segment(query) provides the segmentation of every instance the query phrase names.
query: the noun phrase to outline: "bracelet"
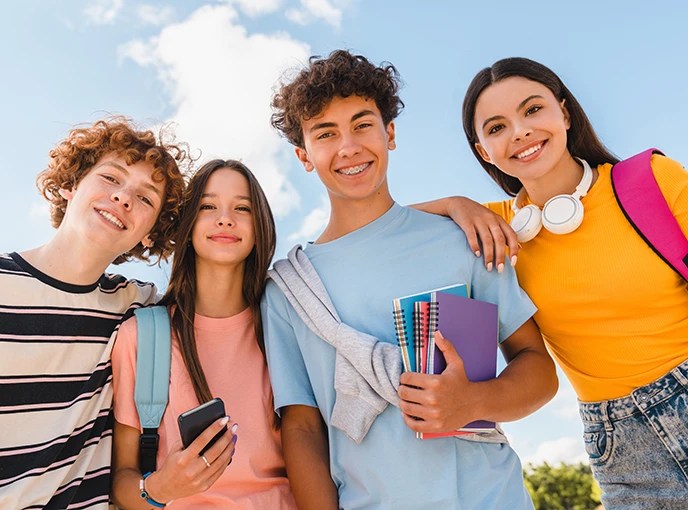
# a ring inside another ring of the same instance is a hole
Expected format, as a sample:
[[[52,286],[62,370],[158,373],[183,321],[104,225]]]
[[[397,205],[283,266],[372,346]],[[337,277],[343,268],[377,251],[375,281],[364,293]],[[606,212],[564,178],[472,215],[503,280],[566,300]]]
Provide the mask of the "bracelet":
[[[148,476],[152,474],[152,472],[147,472],[149,473],[144,474],[142,478],[139,483],[140,497],[145,501],[151,505],[157,508],[165,508],[166,504],[161,503],[151,498],[145,488],[145,480]]]

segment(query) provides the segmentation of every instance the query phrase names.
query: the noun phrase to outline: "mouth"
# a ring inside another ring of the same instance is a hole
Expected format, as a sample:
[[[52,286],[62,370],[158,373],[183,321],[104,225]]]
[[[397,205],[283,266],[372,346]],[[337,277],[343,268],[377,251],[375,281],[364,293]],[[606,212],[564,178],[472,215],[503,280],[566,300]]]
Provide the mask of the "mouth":
[[[335,170],[336,172],[346,176],[354,176],[359,174],[366,170],[373,162],[368,162],[359,165],[351,166],[340,168]]]
[[[120,229],[121,230],[127,230],[124,224],[114,215],[103,210],[95,209],[98,214],[111,224]]]
[[[520,149],[517,153],[511,157],[520,161],[529,161],[536,158],[547,143],[547,140],[544,141],[536,142],[532,144],[524,149]]]
[[[207,237],[212,241],[222,244],[230,244],[239,242],[241,239],[235,235],[227,233],[220,234],[215,234]]]

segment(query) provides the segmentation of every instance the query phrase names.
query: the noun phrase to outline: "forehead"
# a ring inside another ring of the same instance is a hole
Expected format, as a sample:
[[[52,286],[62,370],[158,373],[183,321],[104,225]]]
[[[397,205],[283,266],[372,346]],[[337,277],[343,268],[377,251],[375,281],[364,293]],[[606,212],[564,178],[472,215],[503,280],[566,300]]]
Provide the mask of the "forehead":
[[[204,195],[211,194],[222,197],[241,195],[244,196],[249,196],[249,183],[245,176],[238,171],[230,168],[221,168],[213,172],[208,179],[204,189]]]
[[[302,122],[304,129],[313,125],[331,121],[336,123],[344,121],[349,122],[352,116],[362,111],[367,110],[380,117],[382,116],[375,100],[353,95],[345,98],[338,96],[332,99],[323,109],[320,113],[312,118]]]
[[[525,99],[533,95],[541,96],[548,100],[557,101],[550,89],[541,83],[521,77],[510,77],[499,81],[487,87],[480,95],[477,100],[475,113],[476,121],[487,118],[494,115],[505,115],[515,113],[518,106]]]

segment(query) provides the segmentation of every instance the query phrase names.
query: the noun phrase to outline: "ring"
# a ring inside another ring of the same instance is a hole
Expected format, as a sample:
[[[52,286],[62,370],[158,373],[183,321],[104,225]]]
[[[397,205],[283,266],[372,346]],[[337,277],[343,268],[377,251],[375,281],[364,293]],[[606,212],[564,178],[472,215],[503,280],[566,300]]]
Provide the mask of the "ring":
[[[211,465],[208,461],[204,455],[201,456],[202,459],[205,463],[208,468],[212,467],[211,466]]]

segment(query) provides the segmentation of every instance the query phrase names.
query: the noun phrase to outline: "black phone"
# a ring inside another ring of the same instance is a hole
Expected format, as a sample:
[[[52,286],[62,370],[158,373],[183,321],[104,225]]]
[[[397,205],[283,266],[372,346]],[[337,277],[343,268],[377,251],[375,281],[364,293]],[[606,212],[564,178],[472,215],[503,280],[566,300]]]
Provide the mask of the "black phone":
[[[186,448],[209,426],[217,420],[225,416],[225,409],[223,401],[219,398],[215,398],[197,407],[183,413],[178,418],[178,424],[184,448]],[[215,435],[205,447],[201,451],[198,455],[202,455],[228,430],[226,425],[219,433]]]

